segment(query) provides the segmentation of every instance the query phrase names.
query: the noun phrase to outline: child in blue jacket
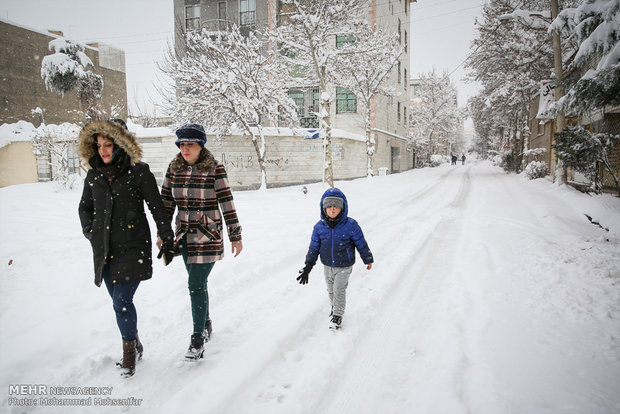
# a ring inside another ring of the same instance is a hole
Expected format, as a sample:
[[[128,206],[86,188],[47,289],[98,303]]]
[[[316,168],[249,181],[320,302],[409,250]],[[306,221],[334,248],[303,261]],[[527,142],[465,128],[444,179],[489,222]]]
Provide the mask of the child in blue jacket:
[[[296,278],[300,284],[307,284],[309,275],[319,256],[324,266],[324,273],[329,297],[332,307],[331,320],[332,328],[339,329],[341,325],[346,303],[346,290],[355,259],[355,249],[357,249],[368,270],[372,269],[373,257],[359,225],[353,218],[348,217],[348,206],[346,196],[337,188],[330,188],[323,194],[320,205],[321,211],[321,219],[314,226],[310,244],[303,269],[299,271],[300,275]]]

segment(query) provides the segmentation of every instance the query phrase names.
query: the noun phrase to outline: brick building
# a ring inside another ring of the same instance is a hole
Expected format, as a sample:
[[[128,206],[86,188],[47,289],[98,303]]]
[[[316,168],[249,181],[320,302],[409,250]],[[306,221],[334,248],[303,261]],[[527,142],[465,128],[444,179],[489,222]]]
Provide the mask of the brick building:
[[[52,33],[35,30],[1,19],[0,20],[0,123],[14,123],[20,120],[31,122],[36,126],[41,123],[41,116],[32,112],[35,108],[41,108],[46,124],[60,124],[64,122],[83,124],[85,120],[80,108],[75,90],[63,96],[47,90],[41,75],[42,58],[53,53],[48,46],[51,40],[62,37],[62,33]],[[95,66],[88,69],[103,77],[104,85],[100,108],[105,115],[116,111],[116,115],[126,119],[127,115],[127,99],[124,51],[106,45],[92,44],[86,47],[86,53]]]

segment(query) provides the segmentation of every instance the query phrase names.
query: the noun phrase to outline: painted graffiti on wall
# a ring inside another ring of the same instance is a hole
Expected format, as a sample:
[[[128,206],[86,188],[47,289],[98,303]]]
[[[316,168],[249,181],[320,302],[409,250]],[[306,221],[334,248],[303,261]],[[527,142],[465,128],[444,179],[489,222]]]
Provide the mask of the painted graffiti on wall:
[[[231,156],[227,156],[226,153],[221,153],[221,161],[227,169],[243,169],[254,168],[253,156],[249,155],[248,156],[244,155]]]
[[[258,164],[254,155],[228,155],[222,152],[220,159],[227,169],[234,170],[258,169]],[[281,169],[294,163],[287,157],[265,158],[265,164]],[[334,160],[343,160],[345,150],[343,145],[339,144],[332,144],[332,155]],[[316,153],[324,151],[322,145],[303,145],[295,149],[302,152],[309,152]]]
[[[247,155],[227,156],[224,152],[221,155],[222,164],[223,163],[227,169],[249,169],[258,168],[258,162],[254,162],[254,157],[251,155]],[[281,157],[277,158],[269,158],[265,159],[265,164],[272,165],[281,168],[289,164],[290,160],[288,159],[290,158]]]

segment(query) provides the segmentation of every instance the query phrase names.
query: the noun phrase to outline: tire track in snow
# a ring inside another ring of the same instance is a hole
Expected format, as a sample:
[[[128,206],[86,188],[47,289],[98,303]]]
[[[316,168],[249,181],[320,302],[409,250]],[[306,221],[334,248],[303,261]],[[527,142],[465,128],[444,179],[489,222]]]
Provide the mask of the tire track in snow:
[[[470,190],[469,167],[460,178],[458,189],[452,201],[438,210],[435,214],[450,213],[438,221],[433,229],[427,231],[424,238],[416,248],[417,254],[396,266],[396,274],[405,275],[400,282],[392,283],[390,290],[384,299],[384,306],[380,312],[370,323],[368,329],[373,335],[359,335],[356,347],[345,363],[348,367],[344,378],[339,379],[341,386],[327,391],[322,404],[311,411],[331,413],[354,412],[360,413],[385,411],[391,412],[406,403],[406,397],[387,394],[389,398],[374,399],[393,404],[391,408],[381,407],[367,407],[364,396],[378,390],[368,383],[369,377],[377,380],[376,373],[384,370],[394,362],[393,355],[403,355],[411,361],[416,358],[415,339],[406,334],[411,328],[409,319],[400,315],[403,310],[412,310],[421,286],[430,275],[435,277],[434,268],[442,259],[446,244],[449,244],[459,220],[455,220],[454,211],[463,207]],[[464,391],[459,388],[469,362],[462,358],[453,381],[454,392],[457,400],[461,402],[460,410],[464,407]],[[399,337],[394,332],[401,332],[402,343],[391,343],[389,338]],[[432,191],[421,191],[432,200]],[[416,200],[425,204],[425,200]],[[442,181],[446,180],[446,173]],[[436,187],[436,191],[442,190]]]
[[[243,407],[258,406],[258,402],[265,400],[278,400],[280,411],[274,408],[273,401],[269,408],[269,412],[307,412],[308,407],[296,408],[291,395],[303,388],[305,393],[312,393],[317,401],[321,400],[326,390],[321,384],[325,384],[322,378],[296,378],[294,371],[299,372],[317,370],[314,366],[310,369],[303,370],[304,364],[311,364],[313,354],[319,349],[329,353],[328,348],[333,347],[335,352],[346,350],[366,334],[367,329],[360,322],[352,322],[342,336],[334,338],[326,327],[325,293],[321,291],[319,297],[304,294],[302,298],[303,304],[295,309],[288,307],[281,311],[294,319],[289,327],[284,320],[266,321],[263,327],[274,331],[269,335],[270,341],[277,344],[272,353],[261,353],[261,358],[245,360],[247,372],[263,378],[271,378],[272,384],[266,387],[262,383],[254,384],[254,376],[248,376],[251,380],[240,379],[233,392],[227,392],[227,395],[235,395],[234,402],[227,398],[218,398],[217,408],[209,412],[235,412]],[[420,190],[410,193],[404,192],[398,203],[408,210],[407,217],[413,216],[419,219],[418,214],[429,209],[429,205],[437,205],[437,197],[445,198],[443,191],[450,191],[454,183],[447,179],[455,170],[448,170],[439,179],[427,184]],[[381,230],[388,229],[384,242],[378,242],[380,256],[387,255],[394,246],[407,239],[409,233],[402,230],[403,217],[393,216],[381,222]],[[412,259],[399,264],[394,262],[390,268],[397,268],[396,272],[390,271],[388,279],[384,281],[389,290],[384,292],[379,304],[384,305],[398,292],[406,292],[398,282],[401,276],[411,264]],[[433,236],[438,220],[433,220],[424,229],[415,241],[414,250],[419,248],[432,253],[433,249],[425,248],[426,241]],[[331,378],[338,376],[339,366],[346,363],[347,351],[344,351],[339,364],[325,366],[324,376]],[[238,358],[243,352],[233,349],[227,349],[226,354],[234,355],[232,359]],[[381,322],[389,327],[390,319],[384,318]],[[418,283],[418,279],[410,277],[411,283]],[[401,300],[409,300],[412,292]],[[255,340],[260,340],[261,335],[256,335]],[[254,343],[253,339],[249,338],[248,343]],[[321,279],[314,273],[315,279]],[[412,209],[416,205],[421,207]]]

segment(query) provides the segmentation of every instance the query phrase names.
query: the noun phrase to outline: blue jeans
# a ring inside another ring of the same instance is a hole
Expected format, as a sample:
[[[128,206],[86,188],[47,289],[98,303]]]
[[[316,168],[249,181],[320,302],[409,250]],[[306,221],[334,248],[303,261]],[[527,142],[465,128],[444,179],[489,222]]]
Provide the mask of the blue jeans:
[[[113,307],[116,314],[116,320],[123,340],[130,341],[136,339],[137,331],[137,314],[136,309],[133,303],[133,298],[140,282],[114,283],[110,279],[108,266],[105,266],[103,272],[103,279],[107,289],[113,301]]]
[[[216,262],[206,263],[188,263],[188,253],[186,245],[186,239],[184,238],[180,241],[179,245],[188,275],[188,287],[190,296],[193,324],[193,333],[201,335],[204,333],[206,321],[210,319],[209,312],[209,300],[207,287],[208,277],[215,263]]]

